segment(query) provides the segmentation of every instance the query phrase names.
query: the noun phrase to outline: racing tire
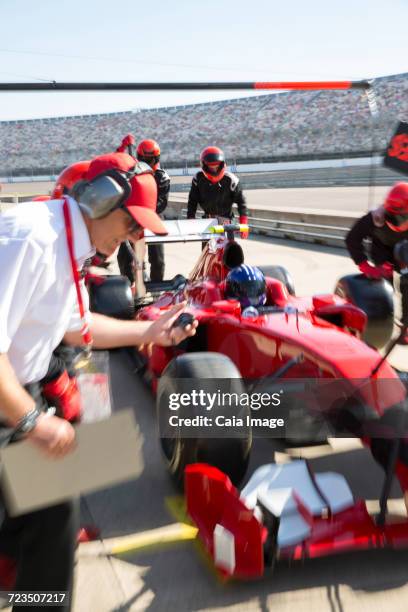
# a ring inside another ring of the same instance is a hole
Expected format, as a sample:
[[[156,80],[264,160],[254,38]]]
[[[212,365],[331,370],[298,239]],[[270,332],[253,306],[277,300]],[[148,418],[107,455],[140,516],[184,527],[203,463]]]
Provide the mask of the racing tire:
[[[293,280],[290,274],[286,268],[282,266],[268,266],[260,267],[265,276],[268,276],[282,282],[290,295],[295,296],[295,288]]]
[[[162,437],[163,429],[161,425],[169,416],[169,396],[173,393],[185,393],[192,385],[191,380],[215,380],[206,384],[205,388],[213,387],[215,392],[217,388],[216,379],[230,379],[232,392],[240,394],[246,392],[239,371],[229,358],[221,354],[209,352],[186,353],[175,358],[168,364],[159,381],[156,400],[161,450],[169,473],[178,488],[183,489],[185,466],[194,463],[207,463],[216,467],[228,475],[234,485],[238,486],[243,479],[247,470],[252,442],[251,430],[245,426],[239,437],[187,437],[183,437],[179,429],[173,428],[170,436]],[[205,413],[204,407],[199,407],[194,414],[193,406],[187,408],[179,407],[179,416],[192,416]],[[245,419],[249,412],[248,406],[239,406],[236,415]],[[216,402],[210,413],[213,418],[222,413],[222,407]]]
[[[365,312],[367,316],[367,325],[361,338],[369,345],[377,349],[384,347],[390,340],[392,336],[394,325],[394,313],[393,290],[392,285],[384,279],[376,280],[370,279],[362,274],[355,274],[345,276],[339,279],[336,285],[334,293],[356,306]]]
[[[125,276],[115,275],[102,277],[91,278],[88,283],[88,289],[90,300],[90,310],[104,315],[120,319],[133,319],[135,310],[134,301],[129,280]]]

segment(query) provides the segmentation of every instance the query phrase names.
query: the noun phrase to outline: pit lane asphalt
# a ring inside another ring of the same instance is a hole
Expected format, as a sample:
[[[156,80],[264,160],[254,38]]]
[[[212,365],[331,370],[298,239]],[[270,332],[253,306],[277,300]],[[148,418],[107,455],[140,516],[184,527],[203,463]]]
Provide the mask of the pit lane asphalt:
[[[112,351],[111,356],[113,395],[116,410],[131,406],[144,437],[145,470],[139,480],[95,494],[86,496],[83,506],[83,522],[94,521],[102,531],[102,540],[79,547],[74,612],[100,612],[134,610],[164,611],[237,610],[291,612],[295,609],[300,612],[322,611],[343,612],[347,610],[405,612],[408,607],[408,552],[377,550],[293,563],[279,562],[273,574],[266,574],[263,579],[248,583],[233,582],[224,584],[216,578],[197,543],[191,540],[154,547],[139,544],[139,550],[120,555],[110,555],[109,551],[125,536],[141,534],[152,543],[159,541],[165,527],[177,523],[182,513],[177,495],[165,472],[157,442],[154,403],[146,387],[132,372],[131,361],[121,352]],[[336,277],[356,270],[344,250],[296,244],[288,241],[254,238],[244,244],[247,263],[266,266],[274,264],[285,265],[293,275],[298,294],[331,291]],[[374,501],[379,495],[382,472],[358,442],[335,440],[332,445],[286,451],[278,442],[257,439],[255,443],[248,475],[258,466],[276,460],[288,460],[289,456],[309,456],[316,471],[335,470],[345,475],[355,495]],[[199,243],[184,245],[167,245],[165,249],[168,276],[189,271],[200,252]],[[393,508],[403,513],[399,489],[395,484],[393,492]],[[401,367],[406,361],[408,348],[399,348],[395,358]]]

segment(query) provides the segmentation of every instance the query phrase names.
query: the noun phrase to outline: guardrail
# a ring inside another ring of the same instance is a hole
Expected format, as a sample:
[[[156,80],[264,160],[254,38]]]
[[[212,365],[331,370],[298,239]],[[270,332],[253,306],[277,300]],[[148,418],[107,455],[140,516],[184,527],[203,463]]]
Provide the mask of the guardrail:
[[[361,213],[348,213],[344,215],[333,212],[329,214],[310,209],[300,209],[288,211],[277,209],[252,209],[249,218],[250,231],[254,234],[299,241],[329,246],[343,247],[346,234],[355,221]],[[21,193],[21,197],[17,195],[0,197],[0,212],[21,201],[30,200],[30,195]],[[185,199],[178,199],[174,197],[170,199],[168,213],[172,213],[176,216],[186,217]]]
[[[350,228],[359,217],[361,213],[343,215],[336,213],[326,214],[312,209],[304,210],[300,209],[289,211],[284,211],[277,209],[251,209],[251,214],[248,219],[251,233],[261,235],[294,240],[328,246],[345,247],[344,240]],[[175,214],[186,217],[185,201],[171,199],[169,203]]]
[[[18,193],[0,194],[0,212],[18,203],[32,200],[32,198],[38,195],[38,192],[28,194],[30,193]]]
[[[252,233],[263,235],[297,240],[305,242],[335,246],[344,246],[345,237],[348,231],[348,227],[342,227],[335,225],[328,225],[321,223],[306,223],[302,221],[287,221],[280,219],[267,219],[255,216],[249,216],[249,223]]]

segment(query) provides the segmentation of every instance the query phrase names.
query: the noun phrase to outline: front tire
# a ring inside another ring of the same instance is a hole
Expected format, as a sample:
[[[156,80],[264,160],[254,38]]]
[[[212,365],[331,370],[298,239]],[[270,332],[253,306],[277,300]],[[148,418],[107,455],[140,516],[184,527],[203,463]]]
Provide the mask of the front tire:
[[[162,451],[167,468],[172,478],[178,487],[182,488],[183,484],[185,467],[192,463],[203,462],[214,466],[226,473],[237,487],[244,477],[248,466],[252,441],[251,431],[248,427],[239,437],[201,437],[189,438],[183,437],[179,429],[174,428],[170,435],[160,436],[160,442]],[[169,402],[170,394],[177,393],[183,393],[192,388],[192,381],[198,381],[202,379],[206,380],[205,389],[212,388],[216,391],[219,386],[216,379],[227,379],[231,381],[231,389],[233,393],[241,394],[245,392],[245,388],[241,380],[239,371],[229,358],[221,354],[208,352],[182,354],[172,360],[164,371],[158,385],[157,399],[158,427],[169,416]],[[248,406],[238,406],[236,416],[245,419],[249,412]],[[202,408],[197,412],[193,413],[190,406],[188,410],[179,408],[180,416],[192,416],[203,412]],[[216,401],[210,413],[214,419],[217,414],[222,414],[223,409]]]

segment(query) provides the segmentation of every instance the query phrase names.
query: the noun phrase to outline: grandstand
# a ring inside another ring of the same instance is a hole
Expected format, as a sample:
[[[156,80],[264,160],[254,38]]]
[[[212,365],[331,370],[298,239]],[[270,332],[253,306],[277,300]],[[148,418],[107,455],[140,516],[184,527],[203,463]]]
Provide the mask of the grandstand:
[[[408,73],[375,79],[374,86],[380,113],[376,120],[371,117],[365,92],[358,90],[342,91],[288,92],[207,103],[115,113],[82,116],[0,122],[0,176],[12,176],[56,174],[69,163],[114,150],[125,133],[132,132],[137,140],[148,137],[156,139],[161,144],[163,165],[169,168],[197,164],[199,151],[210,142],[224,149],[228,162],[245,163],[302,159],[363,156],[371,153],[373,146],[378,152],[384,148],[397,122],[408,115]]]

